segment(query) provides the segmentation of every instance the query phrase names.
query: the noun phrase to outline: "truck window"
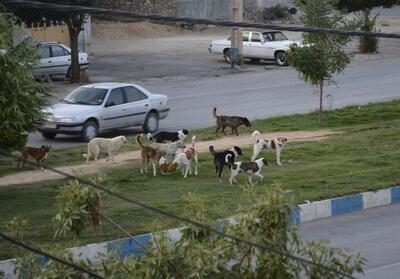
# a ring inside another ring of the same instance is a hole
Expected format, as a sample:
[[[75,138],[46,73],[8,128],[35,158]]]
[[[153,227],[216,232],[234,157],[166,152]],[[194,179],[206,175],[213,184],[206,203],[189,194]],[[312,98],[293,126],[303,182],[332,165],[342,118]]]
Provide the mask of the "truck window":
[[[259,32],[255,33],[252,33],[251,38],[251,42],[262,42],[262,37],[261,33],[257,33]]]
[[[242,34],[243,42],[248,42],[249,40],[249,32],[243,32]]]

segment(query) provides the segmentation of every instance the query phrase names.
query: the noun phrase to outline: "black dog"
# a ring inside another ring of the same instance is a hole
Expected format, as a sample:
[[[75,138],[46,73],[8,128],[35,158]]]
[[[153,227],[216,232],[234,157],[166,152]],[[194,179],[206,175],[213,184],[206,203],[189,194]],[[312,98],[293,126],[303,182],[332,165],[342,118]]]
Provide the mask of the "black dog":
[[[188,130],[184,129],[183,129],[176,132],[165,132],[165,131],[157,133],[157,134],[153,136],[150,134],[147,135],[148,139],[151,140],[156,139],[154,140],[158,143],[162,143],[166,141],[177,142],[175,141],[182,140],[182,142],[189,133]]]
[[[242,151],[238,146],[234,146],[234,147],[228,150],[221,152],[216,152],[214,148],[214,146],[209,146],[209,150],[210,152],[214,157],[214,161],[216,172],[217,178],[220,182],[221,181],[221,177],[224,166],[225,165],[232,165],[234,162],[237,156],[241,156],[242,155]],[[231,156],[226,156],[229,155]]]

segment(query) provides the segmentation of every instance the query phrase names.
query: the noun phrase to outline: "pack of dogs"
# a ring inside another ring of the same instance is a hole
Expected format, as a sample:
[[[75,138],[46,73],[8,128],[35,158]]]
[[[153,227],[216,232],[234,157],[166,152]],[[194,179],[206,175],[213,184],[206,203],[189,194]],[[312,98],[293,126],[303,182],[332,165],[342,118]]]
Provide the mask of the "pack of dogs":
[[[175,132],[169,132],[163,131],[153,135],[149,133],[145,135],[141,134],[136,136],[136,142],[140,148],[140,155],[141,159],[140,170],[142,175],[148,172],[148,167],[151,166],[153,171],[153,176],[157,176],[157,169],[159,169],[161,174],[166,175],[175,173],[180,168],[184,179],[192,174],[192,168],[194,164],[194,175],[198,175],[198,170],[199,154],[196,148],[196,137],[192,136],[190,145],[185,145],[185,140],[189,133],[188,129],[182,129]],[[264,166],[268,165],[267,160],[262,157],[257,159],[260,153],[264,150],[275,154],[277,165],[281,165],[281,153],[288,141],[288,138],[281,137],[270,139],[263,138],[260,132],[256,130],[251,134],[253,145],[253,152],[250,161],[238,161],[238,157],[243,156],[243,150],[238,146],[233,146],[230,149],[217,151],[214,146],[209,146],[209,153],[212,155],[217,181],[222,182],[222,174],[225,166],[230,170],[229,179],[230,186],[237,182],[236,177],[242,173],[247,175],[247,183],[253,184],[252,176],[259,177],[258,183],[264,178],[261,172]],[[104,138],[98,137],[89,141],[87,145],[87,153],[82,155],[86,158],[87,163],[93,161],[97,162],[101,151],[106,152],[109,158],[105,159],[114,163],[114,157],[119,149],[129,140],[124,136],[119,136],[112,138]],[[251,128],[251,122],[245,117],[221,115],[216,115],[217,108],[213,108],[213,116],[216,120],[216,135],[220,131],[225,134],[225,128],[231,128],[231,133],[239,135],[238,130],[239,126],[244,125]],[[38,148],[32,147],[27,147],[19,152],[13,153],[16,158],[17,167],[25,164],[29,157],[34,158],[37,163],[37,167],[43,170],[43,163],[51,150],[51,146],[44,145]],[[147,137],[147,144],[143,144],[142,137]]]

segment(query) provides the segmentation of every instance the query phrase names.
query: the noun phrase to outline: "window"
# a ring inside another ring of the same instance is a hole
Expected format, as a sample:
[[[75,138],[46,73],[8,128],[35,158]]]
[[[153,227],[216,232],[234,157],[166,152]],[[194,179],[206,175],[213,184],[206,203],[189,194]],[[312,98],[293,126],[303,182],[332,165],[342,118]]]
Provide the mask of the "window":
[[[248,42],[249,40],[249,32],[243,32],[242,37],[243,38],[243,42]]]
[[[116,88],[112,90],[109,96],[106,106],[112,106],[119,105],[124,103],[124,99],[123,92],[122,88]]]
[[[67,51],[63,48],[62,47],[57,45],[53,45],[52,47],[51,45],[52,52],[52,56],[55,57],[64,56],[69,55],[68,51]]]
[[[266,41],[279,41],[288,40],[288,38],[281,32],[267,32],[263,33],[263,34]]]
[[[147,99],[147,96],[138,89],[132,86],[128,86],[130,87],[125,87],[124,89],[126,96],[127,102],[134,102],[142,100]]]
[[[252,33],[251,38],[251,42],[262,42],[262,37],[261,33]]]
[[[40,58],[42,59],[51,57],[50,56],[50,48],[47,46],[41,46],[40,49]]]
[[[107,89],[96,88],[86,87],[80,87],[74,91],[63,100],[63,102],[70,104],[74,104],[95,105],[99,105],[102,103],[107,92]]]

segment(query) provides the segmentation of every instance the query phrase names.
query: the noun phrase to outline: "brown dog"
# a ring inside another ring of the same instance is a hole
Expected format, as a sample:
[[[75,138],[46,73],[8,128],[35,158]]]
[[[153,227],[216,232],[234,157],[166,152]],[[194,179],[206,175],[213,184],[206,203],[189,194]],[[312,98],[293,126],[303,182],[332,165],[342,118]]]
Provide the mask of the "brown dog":
[[[162,172],[164,172],[163,169],[168,167],[163,166],[161,167],[160,161],[163,157],[161,152],[149,146],[145,146],[141,143],[140,138],[142,135],[138,134],[136,138],[136,142],[137,142],[141,149],[141,173],[148,172],[147,168],[150,161],[153,167],[153,176],[156,176],[156,169],[157,165],[160,165]]]
[[[30,156],[36,159],[37,164],[37,168],[39,168],[44,171],[43,166],[43,162],[46,158],[52,147],[48,145],[44,145],[39,148],[30,147],[26,147],[19,155],[19,158],[16,159],[17,165],[18,168],[22,162],[22,166],[24,166],[29,157]]]
[[[218,134],[218,132],[221,128],[223,134],[226,135],[225,130],[226,126],[231,128],[231,132],[233,135],[234,131],[238,137],[239,134],[237,128],[242,125],[244,125],[247,127],[251,127],[251,124],[249,120],[245,117],[234,116],[230,116],[222,115],[218,116],[216,112],[217,108],[215,106],[213,110],[213,115],[216,120],[216,128],[215,133]]]

